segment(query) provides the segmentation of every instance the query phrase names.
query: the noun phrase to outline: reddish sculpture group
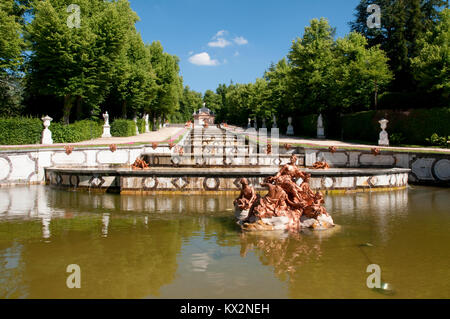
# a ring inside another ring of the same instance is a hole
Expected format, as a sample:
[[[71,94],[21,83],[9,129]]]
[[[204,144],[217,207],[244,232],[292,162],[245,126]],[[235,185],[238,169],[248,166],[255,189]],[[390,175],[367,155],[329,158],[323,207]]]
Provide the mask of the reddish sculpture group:
[[[149,167],[149,165],[142,157],[138,157],[135,162],[131,165],[132,169],[145,169]]]
[[[259,196],[249,184],[246,178],[241,179],[242,188],[240,196],[234,202],[235,206],[242,211],[248,211],[248,215],[241,223],[244,229],[249,228],[255,223],[261,223],[261,219],[266,219],[274,217],[288,217],[289,221],[288,230],[297,230],[301,227],[300,218],[303,216],[316,219],[322,214],[328,216],[326,209],[322,205],[324,202],[322,193],[312,191],[309,185],[309,180],[311,175],[301,171],[296,165],[297,157],[292,155],[289,163],[284,166],[275,176],[265,178],[261,185],[268,188],[268,193],[263,197]],[[301,183],[296,183],[301,178]]]

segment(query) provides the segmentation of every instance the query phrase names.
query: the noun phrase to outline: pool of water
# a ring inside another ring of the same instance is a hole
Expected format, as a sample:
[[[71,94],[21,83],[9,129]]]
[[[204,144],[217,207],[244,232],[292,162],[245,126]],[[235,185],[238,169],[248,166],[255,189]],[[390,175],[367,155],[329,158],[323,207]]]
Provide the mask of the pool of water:
[[[366,193],[326,196],[326,206],[339,226],[331,231],[294,234],[276,233],[244,233],[235,225],[232,209],[233,196],[133,196],[80,193],[52,189],[44,186],[0,188],[0,298],[450,298],[450,189],[412,186],[408,189],[394,192]],[[390,283],[395,289],[395,295],[386,295],[367,288],[368,264],[380,265],[382,281]],[[81,277],[81,289],[68,289],[67,284],[67,265],[79,264]],[[367,242],[372,246],[359,246]]]

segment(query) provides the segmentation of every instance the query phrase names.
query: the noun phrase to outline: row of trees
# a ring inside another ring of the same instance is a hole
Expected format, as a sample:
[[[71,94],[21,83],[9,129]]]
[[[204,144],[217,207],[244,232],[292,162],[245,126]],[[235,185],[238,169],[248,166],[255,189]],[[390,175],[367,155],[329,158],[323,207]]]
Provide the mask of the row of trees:
[[[179,58],[165,52],[160,42],[145,44],[134,26],[139,18],[131,9],[128,0],[105,1],[101,0],[78,0],[76,6],[71,5],[71,0],[24,1],[13,0],[3,0],[0,6],[0,25],[2,36],[0,44],[0,75],[2,100],[0,110],[3,115],[36,114],[48,113],[57,118],[62,118],[65,123],[92,117],[97,117],[102,110],[108,110],[112,116],[125,118],[146,113],[154,117],[175,118],[181,121],[189,119],[193,109],[200,107],[202,99],[190,99],[190,95],[196,95],[187,88],[183,88],[183,80],[179,74]]]
[[[449,105],[450,80],[449,76],[450,42],[450,10],[446,8],[441,10],[445,2],[433,0],[425,1],[374,1],[362,0],[357,8],[355,21],[351,23],[352,32],[343,38],[335,39],[335,31],[328,23],[326,19],[313,19],[304,31],[303,37],[295,39],[287,56],[277,63],[271,65],[262,78],[257,79],[254,83],[242,84],[219,85],[215,92],[206,92],[205,99],[209,101],[208,105],[217,112],[219,120],[242,125],[247,124],[247,118],[265,118],[269,123],[274,114],[284,123],[287,117],[321,113],[336,118],[339,114],[371,109],[377,109],[380,92],[405,99],[412,96],[422,96],[431,104],[422,107]],[[367,6],[375,2],[382,7],[382,29],[370,29],[367,25]],[[382,107],[395,107],[400,106],[393,103]]]
[[[179,73],[178,58],[165,52],[160,42],[145,44],[134,26],[139,17],[131,10],[128,0],[77,0],[79,11],[71,5],[72,0],[2,0],[0,7],[0,115],[40,114],[47,113],[66,122],[97,116],[101,111],[108,110],[112,117],[130,117],[148,112],[153,118],[164,117],[179,122],[187,121],[203,101],[218,115],[217,120],[244,125],[249,117],[265,118],[269,123],[274,114],[279,118],[279,123],[285,123],[286,118],[321,112],[333,116],[343,113],[378,107],[379,92],[394,92],[402,98],[410,96],[422,96],[432,103],[448,104],[450,85],[448,67],[449,63],[450,15],[446,2],[441,0],[361,0],[356,9],[355,20],[350,23],[352,32],[343,38],[335,39],[335,31],[325,19],[314,19],[305,29],[303,36],[294,40],[286,57],[270,66],[263,76],[251,84],[220,84],[214,92],[209,90],[203,95],[183,85],[183,80]],[[371,3],[381,6],[381,28],[368,28],[367,23],[367,8]]]

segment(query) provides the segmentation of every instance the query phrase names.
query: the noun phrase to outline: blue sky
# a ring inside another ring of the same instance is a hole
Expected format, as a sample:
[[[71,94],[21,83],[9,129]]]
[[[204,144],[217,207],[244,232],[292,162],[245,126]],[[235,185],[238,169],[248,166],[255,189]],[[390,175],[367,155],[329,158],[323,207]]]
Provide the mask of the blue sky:
[[[130,0],[131,6],[141,19],[137,26],[145,42],[160,40],[166,52],[176,55],[180,58],[180,68],[185,84],[202,93],[209,89],[214,91],[220,83],[230,84],[230,80],[236,83],[244,83],[253,82],[257,77],[261,77],[272,61],[276,62],[287,55],[292,42],[297,36],[302,36],[304,28],[312,18],[326,17],[332,26],[337,28],[337,36],[341,37],[349,32],[348,22],[353,20],[354,9],[360,0],[280,0],[276,1],[254,0]]]

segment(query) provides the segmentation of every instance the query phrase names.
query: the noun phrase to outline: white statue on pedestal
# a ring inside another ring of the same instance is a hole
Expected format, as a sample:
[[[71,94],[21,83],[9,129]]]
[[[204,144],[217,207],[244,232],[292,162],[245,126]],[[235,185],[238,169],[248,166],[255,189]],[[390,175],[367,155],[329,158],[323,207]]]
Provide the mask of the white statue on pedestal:
[[[144,115],[145,127],[145,133],[149,133],[150,132],[149,125],[149,115],[147,114]]]
[[[47,115],[48,116],[46,116],[40,119],[43,121],[44,129],[42,133],[41,145],[42,144],[53,144],[52,133],[49,129],[50,124],[53,119]]]
[[[292,124],[292,117],[288,117],[288,125],[289,123],[287,130],[286,135],[294,135],[294,130]]]
[[[136,135],[137,135],[141,134],[139,133],[139,129],[137,123],[137,117],[136,115],[133,119],[134,123],[135,121],[136,131]]]
[[[277,124],[275,115],[273,115],[272,123],[273,121],[272,125],[272,128],[277,128]]]
[[[321,139],[325,138],[324,129],[322,113],[321,115],[320,113],[317,122],[317,138]]]
[[[103,115],[103,117],[105,121],[104,125],[109,125],[109,116],[107,110]]]
[[[105,122],[103,126],[103,131],[102,138],[107,138],[112,137],[110,133],[109,116],[107,110],[103,115],[103,117]]]
[[[262,128],[266,128],[266,124],[265,119],[264,117],[262,120]]]
[[[255,115],[254,120],[254,127],[257,131],[258,128],[257,123],[257,119]]]
[[[248,118],[248,123],[247,128],[251,128],[251,118]]]
[[[389,142],[388,133],[386,132],[387,124],[389,121],[387,119],[383,119],[379,121],[382,131],[380,133],[379,138],[378,145],[383,146],[389,146]]]

